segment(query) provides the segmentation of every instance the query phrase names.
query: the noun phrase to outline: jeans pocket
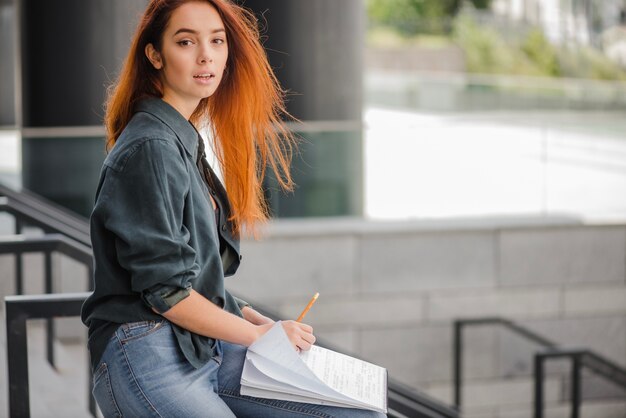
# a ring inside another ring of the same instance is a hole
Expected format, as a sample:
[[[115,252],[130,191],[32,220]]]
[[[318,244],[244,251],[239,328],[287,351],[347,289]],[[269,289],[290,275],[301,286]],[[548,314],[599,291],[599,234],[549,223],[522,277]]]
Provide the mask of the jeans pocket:
[[[162,328],[166,321],[164,320],[151,320],[147,321],[144,321],[128,323],[121,325],[121,330],[124,336],[124,337],[119,340],[123,344],[140,339],[149,335],[157,331]]]
[[[93,395],[102,413],[105,418],[113,417],[118,418],[122,418],[122,415],[114,397],[109,376],[107,364],[103,362],[96,371],[94,377]]]

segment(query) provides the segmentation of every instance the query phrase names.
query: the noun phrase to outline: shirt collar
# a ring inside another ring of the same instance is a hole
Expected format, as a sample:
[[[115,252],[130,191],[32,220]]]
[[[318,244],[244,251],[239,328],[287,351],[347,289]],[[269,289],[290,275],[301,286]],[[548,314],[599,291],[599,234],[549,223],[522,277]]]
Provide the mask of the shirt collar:
[[[141,111],[151,114],[156,117],[168,126],[176,135],[190,156],[192,156],[194,161],[197,159],[198,143],[200,136],[195,127],[179,113],[176,109],[166,102],[159,98],[155,97],[148,97],[139,100],[135,109],[137,112]]]

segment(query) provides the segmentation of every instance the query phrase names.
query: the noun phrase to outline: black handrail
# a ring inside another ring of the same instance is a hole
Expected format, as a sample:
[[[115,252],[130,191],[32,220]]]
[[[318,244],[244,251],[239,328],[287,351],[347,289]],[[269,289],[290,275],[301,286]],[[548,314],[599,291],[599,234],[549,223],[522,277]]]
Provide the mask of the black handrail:
[[[48,234],[50,235],[26,237],[22,235],[0,236],[0,254],[15,254],[17,260],[23,253],[36,252],[44,252],[44,291],[47,295],[53,293],[52,260],[51,256],[54,251],[65,255],[79,262],[87,267],[87,284],[89,290],[93,290],[93,280],[91,280],[93,270],[92,253],[91,248],[76,242],[60,234]],[[46,319],[46,346],[47,360],[52,367],[56,367],[54,359],[54,347],[55,331],[52,319]],[[21,274],[17,274],[16,268],[15,281],[15,286],[18,294],[22,294],[23,284],[23,279]]]
[[[544,405],[543,388],[543,384],[545,376],[545,363],[546,359],[566,357],[571,358],[572,364],[571,407],[571,418],[580,418],[580,413],[581,395],[580,390],[581,386],[580,382],[581,378],[581,356],[587,350],[572,349],[568,350],[558,349],[551,349],[536,353],[534,357],[534,418],[543,418]]]
[[[4,196],[13,200],[19,202],[59,221],[73,228],[89,233],[87,221],[84,217],[70,210],[26,189],[22,189],[19,191],[15,190],[0,183],[0,196]]]
[[[71,226],[56,217],[50,215],[26,203],[18,201],[10,197],[2,196],[0,199],[0,211],[7,212],[11,214],[22,223],[26,223],[41,228],[44,232],[51,233],[61,233],[85,245],[91,246],[86,220],[83,228]]]
[[[617,364],[594,352],[586,350],[582,357],[582,361],[583,365],[598,374],[618,385],[626,388],[626,370]]]
[[[462,319],[454,321],[453,352],[454,405],[460,412],[461,406],[462,364],[463,342],[462,330],[466,326],[489,325],[501,325],[518,334],[542,346],[542,350],[534,354],[534,418],[543,418],[543,394],[544,364],[547,359],[567,357],[572,361],[572,387],[571,404],[572,418],[579,418],[581,399],[580,392],[581,368],[585,367],[616,384],[626,388],[626,369],[588,349],[568,348],[561,348],[554,342],[509,320],[499,317],[490,317],[486,318]]]
[[[90,293],[72,294],[34,295],[7,296],[5,298],[7,337],[7,352],[9,399],[9,413],[11,418],[30,418],[30,409],[27,338],[26,323],[28,319],[47,319],[55,317],[70,317],[79,315],[82,304]],[[89,375],[89,409],[92,416],[96,417],[95,401],[91,395],[92,380],[90,367],[88,367]]]
[[[513,322],[504,318],[498,317],[486,317],[484,318],[458,319],[453,322],[453,370],[454,392],[454,406],[460,411],[461,407],[462,393],[461,395],[462,376],[463,328],[467,326],[494,325],[503,325],[518,334],[544,347],[557,347],[556,343]]]
[[[571,387],[571,402],[572,418],[579,418],[582,399],[581,394],[581,372],[583,367],[587,367],[603,377],[622,387],[626,388],[626,370],[622,369],[619,365],[585,348],[578,349],[574,348],[566,349],[554,348],[536,353],[534,357],[534,397],[535,401],[534,414],[534,418],[543,418],[544,414],[544,409],[543,382],[545,374],[545,361],[557,358],[568,358],[572,364],[571,373],[572,384]]]
[[[444,403],[427,395],[392,378],[388,378],[388,407],[390,411],[387,416],[393,417],[396,411],[400,413],[400,416],[409,417],[456,418],[460,417],[459,411]]]
[[[59,233],[67,236],[86,246],[91,247],[91,242],[89,236],[89,227],[86,219],[82,219],[82,225],[78,216],[73,217],[69,214],[61,212],[62,211],[51,206],[51,211],[48,213],[43,203],[33,198],[29,200],[16,198],[17,192],[7,192],[8,188],[4,186],[0,192],[0,201],[0,212],[6,212],[12,214],[15,219],[15,234],[21,234],[24,224],[29,224],[40,228],[46,233]],[[18,284],[22,284],[23,268],[23,262],[20,254],[16,258],[16,263],[15,268]],[[23,294],[22,286],[15,289],[17,294]]]

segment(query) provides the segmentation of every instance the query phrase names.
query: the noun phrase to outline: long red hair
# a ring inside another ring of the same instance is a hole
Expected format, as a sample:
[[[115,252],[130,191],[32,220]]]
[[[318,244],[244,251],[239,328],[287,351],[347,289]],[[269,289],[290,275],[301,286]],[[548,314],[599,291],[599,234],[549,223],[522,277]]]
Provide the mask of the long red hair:
[[[192,1],[205,1],[213,6],[219,14],[225,27],[229,53],[224,77],[213,95],[201,100],[189,120],[198,128],[203,128],[209,121],[212,132],[212,138],[231,205],[231,219],[235,233],[239,233],[244,225],[252,233],[257,222],[268,220],[268,210],[262,191],[262,181],[269,163],[283,189],[293,190],[293,183],[289,170],[295,140],[280,116],[291,117],[284,106],[284,92],[273,72],[261,43],[257,20],[253,13],[227,0],[151,0],[140,21],[118,79],[110,88],[106,105],[105,124],[107,134],[106,145],[109,151],[134,114],[134,107],[138,100],[147,96],[163,97],[159,71],[154,68],[145,55],[144,51],[147,44],[152,43],[157,51],[161,51],[162,37],[173,11],[184,3]]]

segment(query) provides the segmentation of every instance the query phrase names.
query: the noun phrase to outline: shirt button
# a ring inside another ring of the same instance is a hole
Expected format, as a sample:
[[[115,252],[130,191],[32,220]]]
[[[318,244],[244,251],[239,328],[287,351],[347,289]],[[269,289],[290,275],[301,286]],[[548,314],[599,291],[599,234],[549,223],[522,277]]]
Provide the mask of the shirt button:
[[[223,224],[221,229],[225,232],[227,228],[226,225],[227,224]]]
[[[216,194],[215,190],[211,188],[210,191],[211,194],[214,195]]]

